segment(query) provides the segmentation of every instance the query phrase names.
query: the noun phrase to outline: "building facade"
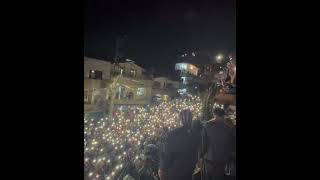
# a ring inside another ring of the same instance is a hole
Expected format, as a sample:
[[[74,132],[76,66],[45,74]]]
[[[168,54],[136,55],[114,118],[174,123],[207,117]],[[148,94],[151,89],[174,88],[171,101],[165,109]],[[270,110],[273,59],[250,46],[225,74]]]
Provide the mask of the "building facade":
[[[199,67],[195,65],[188,62],[180,62],[175,64],[175,69],[178,73],[179,77],[180,75],[181,81],[179,86],[179,90],[178,90],[180,94],[196,94],[206,88],[207,83],[201,79],[199,75]]]
[[[109,62],[96,59],[92,58],[84,57],[84,108],[85,112],[96,112],[103,111],[107,106],[108,85],[111,81],[111,74],[112,64]]]
[[[153,81],[144,74],[145,70],[141,67],[131,62],[113,64],[109,62],[92,58],[84,57],[84,112],[104,112],[108,111],[110,105],[130,105],[134,104],[138,105],[142,105],[150,103],[152,94],[152,87]]]

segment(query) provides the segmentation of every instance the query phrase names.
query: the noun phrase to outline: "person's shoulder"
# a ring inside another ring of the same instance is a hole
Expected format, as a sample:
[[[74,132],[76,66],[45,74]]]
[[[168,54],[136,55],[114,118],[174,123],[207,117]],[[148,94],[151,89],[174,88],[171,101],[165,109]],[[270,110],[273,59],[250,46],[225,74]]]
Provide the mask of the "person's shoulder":
[[[180,128],[176,128],[169,132],[168,134],[168,138],[170,138],[174,137],[179,134],[181,134],[179,133],[183,131],[183,127],[178,127]]]
[[[217,121],[214,120],[206,122],[205,127],[204,125],[205,129],[210,129],[214,128],[213,129],[217,128],[221,128],[228,127],[223,121]]]
[[[181,126],[180,128],[176,128],[171,130],[168,134],[168,137],[171,137],[177,134],[181,131]]]
[[[203,127],[206,128],[212,127],[215,123],[215,121],[214,120],[210,120],[208,121],[204,123],[203,122]]]

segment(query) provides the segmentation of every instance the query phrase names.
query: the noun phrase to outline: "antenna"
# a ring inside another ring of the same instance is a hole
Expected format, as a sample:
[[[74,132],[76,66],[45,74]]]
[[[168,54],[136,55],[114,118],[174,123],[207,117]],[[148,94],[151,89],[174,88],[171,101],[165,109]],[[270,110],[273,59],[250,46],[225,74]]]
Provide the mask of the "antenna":
[[[127,35],[123,33],[122,33],[118,36],[117,36],[115,44],[115,52],[114,63],[120,63],[118,62],[124,59],[125,52],[125,48],[127,37]]]

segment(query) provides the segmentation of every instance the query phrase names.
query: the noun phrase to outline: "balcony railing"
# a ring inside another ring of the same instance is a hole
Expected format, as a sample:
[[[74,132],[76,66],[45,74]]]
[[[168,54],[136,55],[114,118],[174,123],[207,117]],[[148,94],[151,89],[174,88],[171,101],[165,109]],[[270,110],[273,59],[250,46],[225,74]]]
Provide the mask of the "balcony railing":
[[[152,77],[144,74],[135,75],[128,73],[123,73],[122,76],[124,77],[138,79],[152,80]],[[118,76],[122,74],[119,72],[113,72],[112,75],[112,77]]]

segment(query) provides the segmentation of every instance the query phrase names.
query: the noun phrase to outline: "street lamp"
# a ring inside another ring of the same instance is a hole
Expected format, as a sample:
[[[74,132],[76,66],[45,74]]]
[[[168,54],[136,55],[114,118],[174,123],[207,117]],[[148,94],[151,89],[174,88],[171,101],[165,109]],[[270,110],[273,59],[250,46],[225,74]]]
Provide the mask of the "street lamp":
[[[216,61],[219,63],[221,63],[223,58],[223,55],[222,54],[218,54],[216,57]]]

